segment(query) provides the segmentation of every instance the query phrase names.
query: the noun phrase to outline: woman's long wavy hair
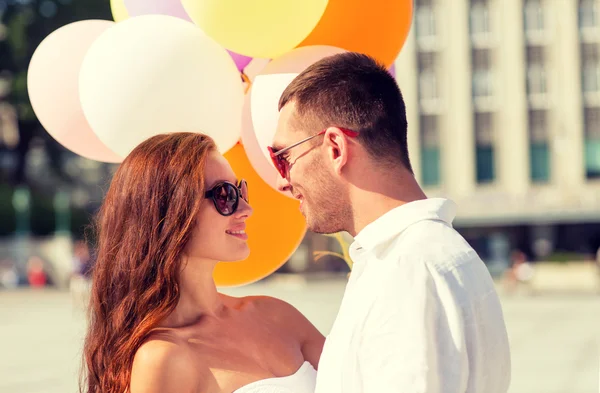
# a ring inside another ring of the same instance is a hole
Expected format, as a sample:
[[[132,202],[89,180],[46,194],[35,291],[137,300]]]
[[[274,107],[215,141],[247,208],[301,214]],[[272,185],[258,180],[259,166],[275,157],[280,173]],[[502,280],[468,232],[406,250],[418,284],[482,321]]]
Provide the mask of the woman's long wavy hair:
[[[97,259],[94,266],[89,312],[89,326],[84,348],[84,372],[80,390],[90,393],[123,393],[128,392],[134,355],[152,330],[173,311],[179,300],[178,276],[181,270],[182,258],[186,244],[191,237],[200,205],[204,199],[204,171],[207,155],[216,148],[214,142],[209,136],[193,133],[174,133],[153,137],[139,145],[122,163],[115,174],[95,223],[97,238]]]

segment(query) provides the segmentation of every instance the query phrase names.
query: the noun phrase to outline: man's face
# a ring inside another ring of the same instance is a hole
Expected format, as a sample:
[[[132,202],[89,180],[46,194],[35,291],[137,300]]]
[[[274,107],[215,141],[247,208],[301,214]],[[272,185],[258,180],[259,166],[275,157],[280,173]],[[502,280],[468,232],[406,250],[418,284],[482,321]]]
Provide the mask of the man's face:
[[[300,208],[307,221],[308,228],[315,233],[334,233],[346,230],[346,222],[351,216],[351,210],[347,193],[339,178],[333,170],[327,155],[327,149],[323,142],[324,136],[320,136],[290,149],[280,156],[286,161],[286,177],[278,178],[278,188],[282,191],[289,191],[301,203]],[[299,119],[293,101],[285,106],[281,111],[277,129],[273,142],[273,148],[277,151],[282,149],[310,136],[317,135],[322,129],[304,130],[300,125],[304,123]]]

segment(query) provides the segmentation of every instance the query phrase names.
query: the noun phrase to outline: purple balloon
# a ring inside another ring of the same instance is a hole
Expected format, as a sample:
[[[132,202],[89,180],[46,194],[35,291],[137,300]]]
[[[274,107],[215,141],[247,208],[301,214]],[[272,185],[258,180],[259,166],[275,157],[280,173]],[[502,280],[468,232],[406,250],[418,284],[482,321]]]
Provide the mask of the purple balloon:
[[[396,77],[395,65],[393,63],[389,69],[390,74],[394,77]]]
[[[230,55],[234,61],[239,71],[242,72],[247,65],[252,61],[252,57],[249,57],[227,50]]]
[[[124,3],[129,15],[132,17],[144,15],[165,15],[177,17],[191,22],[191,20],[187,14],[180,0],[124,0]]]

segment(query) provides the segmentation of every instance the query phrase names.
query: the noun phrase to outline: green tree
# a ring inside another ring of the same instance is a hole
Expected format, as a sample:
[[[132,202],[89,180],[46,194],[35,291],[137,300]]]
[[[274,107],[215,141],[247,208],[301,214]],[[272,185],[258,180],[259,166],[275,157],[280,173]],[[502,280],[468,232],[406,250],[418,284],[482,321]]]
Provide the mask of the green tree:
[[[0,0],[0,36],[0,77],[7,78],[11,81],[11,87],[7,96],[1,99],[8,101],[16,110],[18,115],[19,143],[16,147],[17,164],[15,171],[9,177],[14,184],[28,183],[25,174],[25,161],[33,140],[38,139],[43,141],[50,159],[51,167],[57,177],[72,182],[61,169],[61,157],[69,153],[46,133],[36,117],[30,104],[27,89],[27,70],[34,51],[44,38],[60,27],[79,20],[92,19],[112,19],[109,0]],[[8,148],[0,146],[0,151]]]
[[[11,200],[14,187],[25,183],[32,191],[33,208],[32,227],[34,231],[43,234],[53,230],[52,198],[57,189],[63,187],[91,190],[90,195],[95,202],[90,204],[84,209],[73,209],[71,221],[73,229],[77,232],[88,223],[89,217],[101,199],[98,195],[98,184],[85,183],[84,179],[70,176],[65,169],[65,163],[75,155],[64,148],[47,133],[35,116],[29,100],[27,88],[27,72],[32,55],[44,38],[57,29],[65,25],[79,20],[94,19],[112,20],[109,0],[0,0],[0,79],[9,81],[10,87],[7,94],[0,93],[0,103],[7,103],[17,111],[19,139],[16,146],[4,146],[0,139],[0,158],[5,154],[14,155],[17,164],[5,173],[0,169],[0,236],[14,232],[14,213],[11,207]],[[29,179],[25,172],[27,157],[34,145],[42,144],[49,159],[49,166],[43,178]],[[109,178],[111,166],[107,164],[103,168]]]

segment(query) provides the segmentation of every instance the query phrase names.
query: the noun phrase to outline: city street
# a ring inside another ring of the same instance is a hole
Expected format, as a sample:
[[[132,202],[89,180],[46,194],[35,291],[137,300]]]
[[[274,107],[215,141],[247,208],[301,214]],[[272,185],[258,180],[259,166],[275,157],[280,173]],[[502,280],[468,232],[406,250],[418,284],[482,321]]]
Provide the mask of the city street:
[[[513,369],[511,393],[599,393],[599,366],[600,298],[592,295],[551,295],[535,297],[520,296],[502,297],[512,349]],[[0,393],[76,393],[80,364],[80,351],[84,328],[84,316],[67,292],[22,290],[14,292],[0,292]],[[305,280],[301,276],[273,279],[243,288],[229,289],[224,292],[237,296],[249,294],[263,294],[279,297],[291,303],[301,311],[325,334],[329,331],[342,296],[344,285],[344,279]]]

